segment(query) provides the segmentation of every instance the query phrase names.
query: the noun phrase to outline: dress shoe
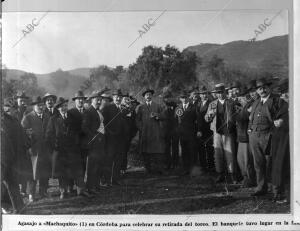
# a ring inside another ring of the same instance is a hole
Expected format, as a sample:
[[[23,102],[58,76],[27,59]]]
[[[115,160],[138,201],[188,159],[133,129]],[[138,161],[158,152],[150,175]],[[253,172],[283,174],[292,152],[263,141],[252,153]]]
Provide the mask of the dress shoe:
[[[267,194],[267,192],[265,191],[258,191],[253,193],[252,192],[251,196],[262,196]]]

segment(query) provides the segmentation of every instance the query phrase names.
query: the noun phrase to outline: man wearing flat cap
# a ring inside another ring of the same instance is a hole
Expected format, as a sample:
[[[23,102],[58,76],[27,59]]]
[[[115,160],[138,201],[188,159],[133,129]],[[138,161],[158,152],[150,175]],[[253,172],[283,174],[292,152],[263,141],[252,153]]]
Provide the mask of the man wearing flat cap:
[[[95,91],[88,97],[91,102],[91,106],[83,113],[82,129],[84,133],[84,141],[88,149],[87,172],[87,181],[86,181],[88,192],[95,193],[99,190],[100,180],[101,177],[105,177],[107,182],[109,177],[109,172],[104,172],[106,158],[105,153],[105,140],[104,136],[105,132],[104,125],[104,117],[99,109],[101,104],[102,98],[101,96],[102,92]]]
[[[248,134],[249,132],[249,142],[254,161],[254,166],[256,174],[257,186],[255,191],[251,196],[258,196],[265,195],[268,189],[267,180],[267,160],[270,153],[271,135],[271,131],[275,124],[274,120],[279,108],[280,99],[276,96],[271,93],[271,87],[272,82],[263,77],[256,81],[256,90],[259,96],[259,98],[253,103],[249,119]]]
[[[145,102],[141,104],[137,107],[136,124],[138,128],[139,132],[140,151],[144,158],[145,162],[145,166],[148,172],[158,174],[163,174],[164,169],[165,149],[164,137],[163,126],[162,119],[163,121],[162,107],[158,104],[152,101],[152,97],[154,93],[154,90],[148,88],[141,94],[145,98]]]
[[[124,122],[122,113],[122,109],[121,101],[122,103],[123,94],[120,89],[113,91],[112,96],[113,94],[113,102],[106,105],[101,111],[104,117],[105,135],[105,150],[107,155],[106,160],[107,158],[107,164],[110,169],[110,178],[108,183],[111,185],[121,185],[120,179],[120,175],[122,159],[122,149],[124,146]]]
[[[36,185],[37,179],[39,182],[39,196],[43,197],[47,196],[48,181],[51,176],[51,156],[49,152],[49,147],[46,142],[45,135],[47,127],[48,122],[50,118],[48,114],[43,113],[44,109],[44,103],[41,97],[37,96],[31,104],[33,107],[33,111],[28,114],[23,118],[21,123],[23,127],[31,137],[31,147],[29,151],[31,157],[33,170],[33,179],[34,181],[30,188],[30,195],[33,197],[28,199],[33,200],[35,196]]]
[[[205,120],[211,123],[210,127],[214,134],[213,139],[214,143],[215,159],[215,165],[218,176],[216,183],[223,182],[228,175],[233,183],[236,183],[236,161],[234,153],[235,153],[235,113],[235,103],[230,99],[226,98],[225,86],[221,83],[216,85],[214,91],[211,91],[216,93],[218,99],[213,101],[209,104],[207,112],[205,116]]]

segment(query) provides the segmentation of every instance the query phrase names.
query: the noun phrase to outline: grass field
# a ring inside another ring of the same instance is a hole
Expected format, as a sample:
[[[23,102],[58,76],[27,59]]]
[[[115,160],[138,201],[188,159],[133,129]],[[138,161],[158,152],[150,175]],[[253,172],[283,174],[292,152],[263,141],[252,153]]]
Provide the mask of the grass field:
[[[284,204],[277,204],[270,201],[271,195],[267,195],[263,197],[249,197],[254,188],[242,188],[238,185],[214,184],[215,178],[213,174],[204,174],[197,177],[183,176],[179,176],[176,171],[170,172],[164,176],[157,176],[145,174],[143,171],[133,171],[126,174],[122,180],[124,185],[104,189],[91,198],[87,198],[74,196],[60,200],[57,180],[50,180],[51,186],[49,190],[50,197],[39,200],[28,205],[25,214],[240,214],[263,213],[290,213],[290,206],[288,203]]]

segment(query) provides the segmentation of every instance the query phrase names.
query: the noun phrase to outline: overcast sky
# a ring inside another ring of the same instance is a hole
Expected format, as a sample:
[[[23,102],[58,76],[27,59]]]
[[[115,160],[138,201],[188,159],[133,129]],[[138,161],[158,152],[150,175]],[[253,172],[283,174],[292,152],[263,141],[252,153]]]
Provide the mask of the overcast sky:
[[[142,25],[158,17],[163,11],[133,12],[50,12],[46,16],[45,12],[11,13],[3,13],[3,29],[2,34],[3,62],[7,67],[37,73],[48,73],[59,69],[68,70],[83,67],[93,67],[104,64],[113,67],[120,65],[127,66],[135,61],[144,46],[151,45],[163,47],[167,44],[175,45],[181,50],[189,46],[205,43],[217,43],[222,44],[237,40],[247,40],[255,36],[254,30],[259,30],[258,25],[263,23],[268,18],[267,22],[279,12],[278,10],[258,11],[228,11],[186,11],[182,12],[166,11],[161,16],[146,34],[136,40],[134,44],[130,45],[139,35],[138,31],[142,29]],[[288,34],[288,14],[284,9],[272,22],[272,23],[256,40],[260,40],[275,36]],[[23,35],[22,31],[33,19],[35,24],[44,14],[45,16],[29,35],[28,33],[14,48],[13,46]]]

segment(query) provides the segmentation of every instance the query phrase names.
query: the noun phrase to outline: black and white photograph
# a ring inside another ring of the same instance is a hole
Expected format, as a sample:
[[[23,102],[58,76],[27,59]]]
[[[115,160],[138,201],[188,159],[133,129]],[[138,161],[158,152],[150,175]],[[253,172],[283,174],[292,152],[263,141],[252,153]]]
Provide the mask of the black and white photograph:
[[[117,215],[136,216],[138,221],[138,215],[184,215],[231,214],[245,215],[258,214],[275,214],[292,215],[296,204],[293,199],[295,175],[291,143],[293,126],[291,85],[293,81],[292,65],[293,13],[291,9],[292,1],[262,1],[261,8],[252,6],[245,1],[229,0],[215,0],[214,4],[199,0],[199,7],[190,6],[181,10],[167,5],[165,1],[146,2],[150,9],[130,7],[120,10],[121,1],[104,1],[99,10],[88,4],[81,10],[73,11],[63,7],[56,11],[52,8],[41,10],[3,11],[1,21],[2,41],[1,174],[1,217],[20,215],[75,215]],[[173,221],[167,227],[181,228],[180,222]],[[197,226],[207,226],[204,219]],[[300,223],[291,224],[296,230]],[[2,8],[10,1],[2,1]],[[16,226],[23,228],[19,221]],[[272,224],[259,224],[265,227]]]

